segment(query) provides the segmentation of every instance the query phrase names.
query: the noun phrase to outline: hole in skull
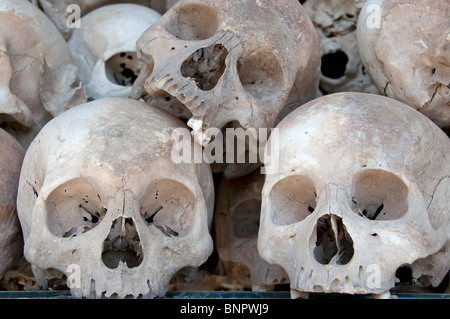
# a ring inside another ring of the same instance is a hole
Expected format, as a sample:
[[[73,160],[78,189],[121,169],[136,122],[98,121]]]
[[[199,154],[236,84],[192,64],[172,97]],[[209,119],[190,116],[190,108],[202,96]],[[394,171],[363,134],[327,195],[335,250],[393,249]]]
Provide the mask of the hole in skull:
[[[378,219],[377,218],[383,209],[384,208],[384,204],[381,204],[376,210],[372,209],[364,209],[362,213],[363,215],[364,216],[372,220]]]
[[[139,236],[135,227],[135,224],[131,218],[119,217],[118,219],[114,220],[109,233],[103,244],[102,261],[107,267],[113,269],[117,268],[120,262],[126,263],[128,268],[133,268],[139,266],[143,259],[143,254]]]
[[[315,247],[313,251],[314,257],[320,264],[332,264],[345,265],[350,261],[354,254],[353,241],[340,217],[332,214],[328,215],[324,215],[318,219],[316,227]],[[311,239],[315,237],[313,235]]]
[[[175,237],[179,235],[179,233],[177,232],[169,226],[168,225],[164,225],[157,223],[154,222],[155,216],[164,208],[161,206],[152,213],[145,212],[144,217],[144,218],[146,222],[150,225],[153,225],[162,232],[165,236],[170,237]]]
[[[260,101],[273,101],[277,99],[283,90],[284,84],[282,67],[279,59],[275,54],[268,50],[261,49],[245,55],[238,60],[237,65],[237,69],[240,80],[243,87],[251,96]]]
[[[209,38],[215,34],[219,25],[218,13],[216,9],[202,4],[188,4],[171,11],[166,15],[168,19],[166,26],[167,31],[176,37],[182,40],[203,40]]]
[[[215,44],[205,48],[201,48],[196,51],[187,59],[183,63],[181,67],[181,74],[185,77],[194,79],[198,87],[204,91],[208,91],[214,88],[225,71],[225,60],[228,54],[227,48],[220,44]]]
[[[337,51],[337,52],[324,55],[321,60],[321,72],[323,76],[333,79],[338,79],[345,75],[346,67],[348,62],[348,58],[346,54],[342,51]]]
[[[238,205],[231,215],[233,234],[238,238],[256,238],[258,234],[259,227],[260,215],[261,201],[256,199],[250,199]]]
[[[110,82],[123,86],[132,86],[138,76],[141,69],[141,62],[138,60],[136,52],[122,52],[114,55],[105,62],[105,67],[106,75]]]

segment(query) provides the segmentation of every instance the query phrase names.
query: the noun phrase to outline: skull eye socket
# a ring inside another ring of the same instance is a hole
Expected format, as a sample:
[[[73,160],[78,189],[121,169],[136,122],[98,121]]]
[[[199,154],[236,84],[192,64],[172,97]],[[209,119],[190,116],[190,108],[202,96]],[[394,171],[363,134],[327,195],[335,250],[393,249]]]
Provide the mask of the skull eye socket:
[[[337,52],[325,54],[321,59],[321,72],[323,76],[332,79],[338,79],[344,76],[346,71],[348,61],[349,61],[348,57],[346,53],[342,51],[337,51]]]
[[[271,212],[273,212],[272,218],[273,224],[281,226],[288,225],[302,221],[313,212],[316,206],[316,190],[314,184],[310,178],[305,176],[293,175],[295,176],[290,176],[276,183],[272,189],[269,196],[272,205]]]
[[[372,220],[394,220],[402,217],[407,212],[408,206],[407,201],[408,189],[404,182],[397,176],[389,172],[374,169],[362,171],[356,178],[354,182],[354,197],[352,198],[353,210],[362,217]]]
[[[193,225],[195,198],[188,188],[178,182],[171,180],[163,180],[149,187],[147,194],[141,208],[141,215],[149,226],[153,226],[160,231],[164,235],[168,237],[179,237],[187,235]]]
[[[109,81],[118,85],[123,86],[132,86],[135,80],[136,80],[141,69],[141,62],[138,60],[136,52],[122,52],[114,55],[105,62],[105,67],[106,75]]]
[[[100,197],[92,185],[86,180],[76,179],[65,183],[54,190],[46,200],[47,224],[52,233],[58,237],[71,238],[81,235],[95,228],[103,219],[106,213],[106,209],[102,207]]]
[[[245,90],[255,99],[262,102],[268,102],[276,100],[283,90],[284,84],[284,78],[280,61],[272,52],[265,50],[256,50],[240,58],[237,63],[237,69],[240,81]]]
[[[232,226],[233,234],[238,238],[256,238],[259,230],[260,215],[261,201],[256,199],[250,199],[240,204],[235,208],[231,214]]]
[[[218,12],[215,9],[205,5],[197,4],[189,4],[173,9],[174,14],[171,15],[166,27],[166,30],[176,37],[182,40],[203,40],[212,37],[217,31],[219,24]]]

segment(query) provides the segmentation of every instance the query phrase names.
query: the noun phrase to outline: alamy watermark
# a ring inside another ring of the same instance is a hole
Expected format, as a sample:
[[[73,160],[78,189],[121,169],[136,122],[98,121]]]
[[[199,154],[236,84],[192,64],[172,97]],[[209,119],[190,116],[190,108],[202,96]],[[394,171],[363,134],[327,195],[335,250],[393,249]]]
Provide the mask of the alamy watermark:
[[[217,128],[209,128],[204,131],[192,131],[186,128],[177,128],[172,133],[172,138],[175,142],[171,154],[171,159],[175,164],[186,163],[200,163],[205,162],[209,164],[215,163],[220,164],[250,163],[252,164],[261,163],[261,174],[273,174],[278,172],[279,164],[279,128],[270,129],[262,128],[257,129],[253,128],[244,129],[239,127],[237,128],[226,128],[225,133],[221,130]],[[204,148],[194,141],[201,139],[200,135],[209,137],[210,141]],[[271,142],[268,146],[267,142],[270,135]]]
[[[365,10],[368,14],[366,21],[366,26],[371,29],[376,28],[378,28],[377,29],[381,27],[381,6],[377,4],[368,4]]]
[[[367,5],[365,11],[369,14],[366,20],[366,24],[368,28],[380,28],[381,24],[381,5],[373,3]],[[66,20],[66,24],[69,29],[77,28],[81,28],[81,9],[79,5],[75,4],[71,4],[67,6],[66,12],[69,14]]]
[[[66,13],[70,13],[67,18],[66,20],[66,24],[69,29],[77,28],[81,28],[81,9],[79,5],[75,4],[71,4],[67,6]]]

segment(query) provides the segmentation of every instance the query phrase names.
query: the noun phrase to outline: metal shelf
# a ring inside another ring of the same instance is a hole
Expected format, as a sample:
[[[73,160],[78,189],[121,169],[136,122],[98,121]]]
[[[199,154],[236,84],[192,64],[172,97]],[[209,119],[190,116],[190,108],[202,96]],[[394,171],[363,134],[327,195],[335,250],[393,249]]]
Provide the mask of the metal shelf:
[[[164,299],[290,299],[290,293],[286,291],[278,292],[253,292],[249,291],[237,292],[222,291],[200,292],[182,292],[172,291],[167,293]],[[0,291],[0,299],[60,299],[73,298],[68,291]],[[420,293],[392,293],[393,299],[450,299],[450,294]],[[372,299],[371,295],[354,295],[336,294],[314,293],[310,293],[308,299]]]

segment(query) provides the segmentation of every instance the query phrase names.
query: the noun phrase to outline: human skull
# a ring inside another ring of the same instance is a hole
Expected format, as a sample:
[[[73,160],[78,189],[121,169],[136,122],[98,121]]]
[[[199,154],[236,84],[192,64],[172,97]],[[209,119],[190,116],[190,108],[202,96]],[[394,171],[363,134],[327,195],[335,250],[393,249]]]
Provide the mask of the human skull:
[[[96,99],[110,97],[129,97],[132,85],[140,71],[141,64],[136,55],[136,41],[147,28],[159,19],[161,15],[154,10],[137,4],[116,4],[101,7],[85,15],[81,20],[82,27],[73,31],[68,42],[75,63],[79,69],[79,77],[86,87],[86,93],[89,98]]]
[[[257,249],[257,239],[259,227],[261,200],[261,192],[264,182],[264,176],[258,170],[251,174],[237,179],[222,179],[218,187],[217,200],[214,219],[216,238],[216,249],[228,277],[240,284],[245,288],[250,288],[255,291],[273,290],[277,284],[288,283],[288,277],[282,268],[277,265],[271,265],[259,256]]]
[[[22,146],[26,148],[45,123],[53,117],[70,108],[86,101],[83,88],[77,79],[77,68],[72,62],[72,58],[66,42],[51,21],[39,10],[27,1],[15,0],[3,0],[0,6],[0,72],[1,76],[0,83],[0,124],[7,126],[7,130],[18,139]]]
[[[174,143],[171,136],[175,128],[186,127],[181,121],[156,108],[132,99],[118,98],[107,98],[93,101],[70,110],[48,123],[35,139],[26,153],[19,183],[18,200],[18,212],[25,239],[24,255],[32,265],[38,284],[42,285],[52,269],[61,272],[69,278],[78,269],[79,281],[68,282],[72,294],[77,297],[144,297],[149,298],[164,296],[171,278],[181,269],[197,267],[206,260],[214,248],[208,228],[212,219],[214,200],[214,189],[210,167],[206,164],[174,164],[171,159],[171,149]]]
[[[45,13],[58,28],[65,38],[68,39],[74,29],[69,27],[68,21],[73,23],[74,14],[79,13],[81,17],[102,6],[121,3],[132,3],[145,6],[156,10],[158,13],[163,14],[178,0],[37,0]],[[75,11],[79,8],[79,12]]]
[[[268,1],[253,1],[184,0],[178,2],[156,23],[149,28],[137,42],[138,56],[145,63],[133,87],[131,98],[144,98],[182,119],[189,120],[188,124],[192,129],[196,142],[204,146],[212,140],[208,128],[221,129],[230,123],[243,129],[273,128],[278,115],[284,108],[290,110],[316,96],[320,70],[320,59],[317,35],[309,17],[296,0]],[[250,172],[238,172],[244,175]],[[228,177],[237,177],[231,173]]]
[[[320,87],[326,94],[347,91],[370,93],[378,94],[378,91],[371,81],[362,64],[356,38],[356,26],[359,13],[365,0],[309,0],[303,4],[316,28],[320,44],[321,54],[321,70]]]
[[[3,277],[0,281],[0,287],[7,291],[22,291],[34,286],[35,286],[35,279],[33,274],[29,263],[25,259],[22,254],[11,268],[5,273]],[[22,247],[23,249],[23,239],[22,242]],[[21,248],[20,252],[22,252]]]
[[[0,158],[0,280],[18,259],[22,252],[23,246],[22,234],[16,210],[16,197],[20,171],[24,154],[24,150],[16,140],[3,130],[0,129],[0,149],[2,150]]]
[[[280,158],[278,172],[266,177],[262,193],[261,221],[258,240],[258,251],[267,262],[281,265],[289,275],[291,287],[294,291],[309,292],[369,293],[382,294],[394,286],[396,270],[401,266],[410,265],[423,257],[434,263],[434,272],[425,274],[441,282],[449,268],[448,247],[449,239],[450,139],[427,118],[401,102],[378,95],[348,92],[328,95],[306,104],[289,115],[278,125]],[[440,253],[444,258],[432,258]]]
[[[358,22],[357,32],[361,58],[366,70],[381,93],[387,96],[408,104],[428,117],[444,130],[450,130],[450,22],[450,2],[443,0],[432,1],[420,0],[409,1],[403,0],[386,1],[380,0],[368,0],[362,10]],[[377,25],[377,14],[380,23]]]

